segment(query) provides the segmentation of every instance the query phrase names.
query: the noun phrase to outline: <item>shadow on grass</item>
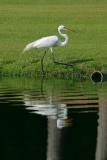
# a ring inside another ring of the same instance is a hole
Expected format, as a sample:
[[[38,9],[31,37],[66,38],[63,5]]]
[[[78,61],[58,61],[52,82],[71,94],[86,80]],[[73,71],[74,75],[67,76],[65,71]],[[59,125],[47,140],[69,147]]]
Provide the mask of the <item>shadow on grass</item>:
[[[92,61],[94,61],[94,59],[90,58],[86,59],[75,59],[71,61],[68,62],[68,64],[73,64],[71,65],[77,64],[84,63]]]

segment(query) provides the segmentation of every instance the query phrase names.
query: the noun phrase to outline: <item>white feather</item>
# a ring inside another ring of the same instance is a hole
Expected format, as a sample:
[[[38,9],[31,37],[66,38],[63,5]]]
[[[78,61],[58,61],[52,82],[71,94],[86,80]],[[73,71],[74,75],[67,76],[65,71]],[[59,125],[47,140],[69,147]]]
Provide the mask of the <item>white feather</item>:
[[[27,45],[26,46],[23,51],[23,53],[30,50],[34,48],[48,48],[57,46],[59,42],[58,41],[58,37],[56,36],[47,36],[49,37],[44,37],[40,39],[30,43]]]
[[[65,38],[65,39],[62,43],[60,40],[57,36],[52,36],[44,37],[35,41],[30,43],[27,45],[26,46],[23,51],[23,53],[30,50],[34,48],[46,48],[44,49],[48,48],[51,48],[51,52],[52,50],[52,48],[57,46],[65,46],[66,45],[68,41],[68,37],[67,34],[62,33],[61,30],[68,30],[64,27],[66,26],[60,25],[58,28],[58,30],[59,34]]]

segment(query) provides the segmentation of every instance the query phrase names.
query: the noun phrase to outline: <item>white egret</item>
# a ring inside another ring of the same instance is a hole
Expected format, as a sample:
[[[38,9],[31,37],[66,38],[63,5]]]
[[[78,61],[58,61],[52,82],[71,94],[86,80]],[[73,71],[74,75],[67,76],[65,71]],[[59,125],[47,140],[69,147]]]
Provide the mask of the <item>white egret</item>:
[[[43,48],[45,52],[44,53],[43,58],[42,56],[41,61],[42,73],[44,73],[43,66],[43,61],[46,54],[46,52],[49,48],[50,50],[52,55],[53,61],[54,63],[59,64],[71,66],[73,65],[71,64],[72,65],[68,64],[57,62],[55,60],[53,52],[53,47],[61,46],[61,47],[66,45],[68,42],[68,35],[61,32],[62,31],[66,30],[75,31],[72,29],[70,29],[64,26],[65,25],[61,25],[58,27],[58,31],[61,36],[65,38],[64,39],[66,40],[62,41],[56,36],[52,36],[42,37],[42,38],[28,44],[26,46],[23,51],[24,54],[25,52],[30,50],[33,49],[37,48],[38,49]]]

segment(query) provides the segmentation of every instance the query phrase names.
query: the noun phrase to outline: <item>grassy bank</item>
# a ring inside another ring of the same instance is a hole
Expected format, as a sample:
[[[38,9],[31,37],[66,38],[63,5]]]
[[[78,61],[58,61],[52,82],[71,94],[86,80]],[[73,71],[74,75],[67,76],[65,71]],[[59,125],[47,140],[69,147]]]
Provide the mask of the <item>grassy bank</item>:
[[[40,59],[42,55],[42,51],[33,50],[27,54],[21,54],[22,51],[26,44],[43,36],[52,35],[58,35],[57,31],[57,27],[59,24],[63,24],[76,30],[76,33],[69,33],[69,42],[67,46],[63,48],[55,48],[54,52],[57,60],[63,62],[69,63],[73,60],[85,59],[90,58],[94,59],[94,61],[85,63],[81,63],[75,66],[73,69],[69,67],[61,66],[53,64],[52,62],[50,53],[47,53],[45,60],[45,69],[50,76],[54,75],[63,74],[69,76],[69,72],[70,73],[75,70],[76,72],[87,73],[93,72],[95,70],[107,70],[107,23],[107,17],[106,19],[107,11],[107,4],[106,0],[97,0],[99,1],[91,0],[86,1],[84,0],[77,0],[75,3],[75,0],[54,0],[54,2],[47,0],[48,1],[41,0],[34,2],[34,0],[23,0],[23,2],[20,0],[1,0],[0,3],[0,65],[0,73],[3,75],[16,75],[20,76],[23,75],[34,76],[39,75],[40,71]]]

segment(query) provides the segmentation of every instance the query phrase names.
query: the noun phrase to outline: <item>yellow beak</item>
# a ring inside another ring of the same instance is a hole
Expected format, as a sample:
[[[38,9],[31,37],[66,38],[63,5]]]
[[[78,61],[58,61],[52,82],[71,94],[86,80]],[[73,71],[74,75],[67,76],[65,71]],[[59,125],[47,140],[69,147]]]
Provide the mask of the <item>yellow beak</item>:
[[[70,31],[75,32],[75,30],[74,29],[70,29],[66,27],[65,28]]]

